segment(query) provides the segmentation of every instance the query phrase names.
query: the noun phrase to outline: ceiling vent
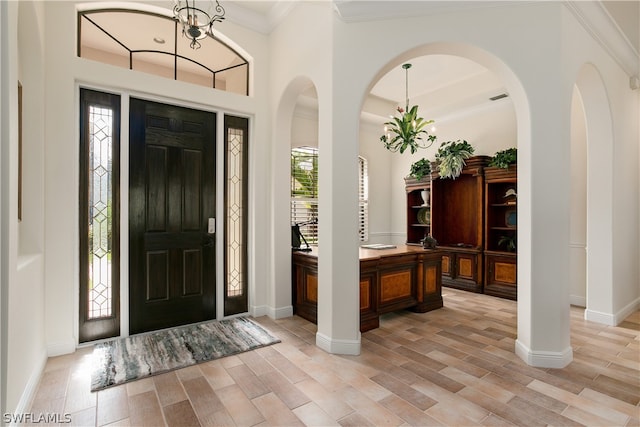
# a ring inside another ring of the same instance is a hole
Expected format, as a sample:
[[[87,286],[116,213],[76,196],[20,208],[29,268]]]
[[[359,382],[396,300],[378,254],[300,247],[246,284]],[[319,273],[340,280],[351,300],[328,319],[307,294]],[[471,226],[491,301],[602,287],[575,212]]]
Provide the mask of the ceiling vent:
[[[488,98],[492,101],[495,101],[500,99],[508,97],[508,94],[504,93]]]

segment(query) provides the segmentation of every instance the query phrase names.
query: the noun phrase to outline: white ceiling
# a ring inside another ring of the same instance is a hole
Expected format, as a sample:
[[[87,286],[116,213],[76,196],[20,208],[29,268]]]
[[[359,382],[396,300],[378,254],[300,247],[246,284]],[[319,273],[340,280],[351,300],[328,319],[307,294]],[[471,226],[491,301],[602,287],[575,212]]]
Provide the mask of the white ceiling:
[[[495,76],[477,63],[463,58],[446,55],[430,55],[411,59],[412,66],[409,72],[409,95],[412,104],[416,103],[420,105],[422,111],[429,112],[429,108],[439,108],[441,114],[446,114],[446,110],[470,107],[487,101],[489,97],[503,93],[504,89]],[[454,1],[416,0],[411,1],[399,0],[390,1],[376,0],[323,0],[333,2],[337,14],[345,21],[359,21],[384,17],[400,17],[419,13],[424,14],[435,13],[462,8],[485,7],[493,5],[505,5],[509,1]],[[297,3],[304,0],[220,0],[220,4],[226,9],[226,19],[268,34]],[[404,105],[405,93],[405,71],[398,65],[376,83],[371,92],[374,97],[384,100],[390,105]],[[605,8],[611,16],[619,22],[619,28],[626,34],[628,39],[638,39],[638,1],[605,1]],[[633,45],[637,47],[637,41]]]
[[[406,93],[406,80],[408,75],[408,93],[410,100],[417,100],[443,89],[449,88],[454,85],[489,72],[488,70],[475,62],[464,58],[448,55],[430,55],[413,58],[410,62],[411,66],[407,72],[400,66],[392,70],[380,79],[371,90],[372,95],[391,101],[395,101],[399,105],[404,105]]]
[[[431,55],[411,59],[412,67],[409,71],[409,96],[412,104],[418,104],[423,112],[431,115],[446,115],[457,109],[477,108],[487,104],[489,97],[505,93],[502,85],[493,74],[476,63],[463,58],[444,55]],[[504,6],[519,1],[505,0],[494,1],[452,0],[447,1],[429,0],[331,0],[337,13],[346,22],[391,18],[447,12],[463,9]],[[577,1],[566,1],[567,6],[587,25],[593,25],[593,21],[589,22],[593,15],[585,16],[595,10],[596,14],[607,15],[621,36],[614,43],[630,45],[631,49],[627,47],[618,50],[619,46],[607,47],[625,69],[633,74],[638,72],[637,60],[640,43],[640,0],[625,1],[603,0],[584,3]],[[404,105],[405,91],[405,72],[400,66],[379,79],[370,93],[378,101],[369,104],[384,105],[386,101],[392,104]],[[224,0],[225,4],[232,3],[243,9],[264,17],[268,22],[268,28],[275,28],[280,21],[298,0]],[[511,102],[509,97],[499,102]]]

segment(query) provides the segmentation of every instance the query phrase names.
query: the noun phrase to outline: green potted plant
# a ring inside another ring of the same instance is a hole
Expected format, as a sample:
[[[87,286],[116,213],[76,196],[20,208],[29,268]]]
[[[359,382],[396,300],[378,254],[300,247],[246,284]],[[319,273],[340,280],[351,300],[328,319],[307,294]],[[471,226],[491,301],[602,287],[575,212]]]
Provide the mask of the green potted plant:
[[[508,252],[515,252],[516,250],[516,236],[514,235],[508,236],[504,236],[504,235],[499,238],[498,245],[500,247],[504,246]]]
[[[438,149],[435,157],[438,162],[438,172],[441,178],[448,178],[455,179],[460,175],[465,165],[465,160],[471,157],[475,150],[466,140],[459,140],[455,141],[447,141],[442,143]]]
[[[419,181],[425,177],[429,177],[431,170],[431,164],[428,159],[422,158],[412,164],[410,168],[410,172],[409,176]]]
[[[508,169],[510,165],[516,164],[517,160],[517,148],[509,148],[504,150],[496,152],[494,156],[490,160],[488,164],[489,166],[496,167],[504,169]]]

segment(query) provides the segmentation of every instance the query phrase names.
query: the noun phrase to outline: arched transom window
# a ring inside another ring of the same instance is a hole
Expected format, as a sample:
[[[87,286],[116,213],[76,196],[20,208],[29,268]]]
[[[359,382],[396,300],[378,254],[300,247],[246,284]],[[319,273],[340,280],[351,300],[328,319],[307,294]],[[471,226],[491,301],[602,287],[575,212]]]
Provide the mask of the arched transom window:
[[[123,9],[101,9],[78,12],[78,56],[84,58],[181,81],[244,95],[248,95],[249,87],[249,62],[230,46],[214,36],[203,40],[200,48],[195,50],[190,47],[189,40],[183,37],[181,27],[174,18],[151,12]]]

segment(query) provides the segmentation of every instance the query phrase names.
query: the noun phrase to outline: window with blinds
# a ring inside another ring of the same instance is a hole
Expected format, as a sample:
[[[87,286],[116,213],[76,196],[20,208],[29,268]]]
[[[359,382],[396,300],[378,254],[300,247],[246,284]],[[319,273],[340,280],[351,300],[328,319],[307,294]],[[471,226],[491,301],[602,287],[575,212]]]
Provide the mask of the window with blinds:
[[[359,227],[358,231],[359,235],[359,239],[362,243],[368,241],[368,169],[367,160],[359,155],[358,160],[359,188]]]
[[[291,150],[291,220],[293,224],[300,224],[300,231],[310,245],[318,245],[318,228],[317,223],[305,224],[318,217],[318,149],[311,147],[298,147]]]
[[[313,147],[296,147],[291,150],[291,220],[293,224],[300,224],[300,231],[310,245],[318,245],[318,223],[304,224],[317,218],[318,214],[318,149]],[[367,160],[359,155],[358,160],[359,182],[359,213],[358,217],[359,229],[359,240],[363,242],[368,241],[368,175]]]

